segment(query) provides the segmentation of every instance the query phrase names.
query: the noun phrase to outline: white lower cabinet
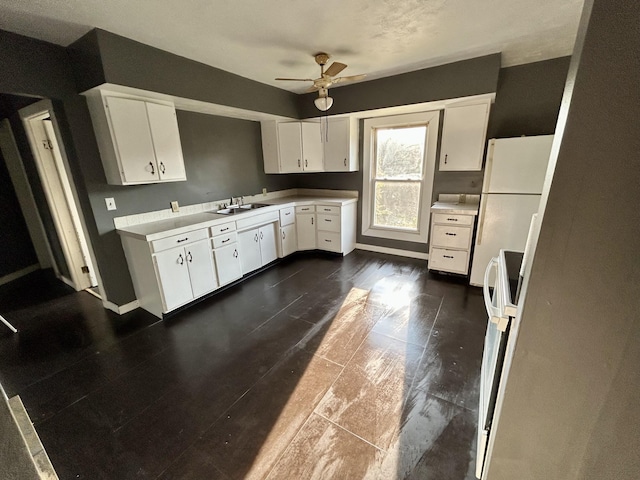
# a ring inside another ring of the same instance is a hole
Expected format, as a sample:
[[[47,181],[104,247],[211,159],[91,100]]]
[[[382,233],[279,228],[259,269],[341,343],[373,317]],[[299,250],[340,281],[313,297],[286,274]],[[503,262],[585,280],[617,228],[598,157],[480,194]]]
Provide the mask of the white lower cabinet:
[[[242,277],[242,272],[237,243],[233,243],[214,249],[213,252],[215,259],[219,282],[221,286],[229,283]]]
[[[440,207],[437,211],[432,208],[432,219],[429,246],[429,252],[428,269],[466,275],[468,271],[475,213],[468,215],[444,212]]]
[[[218,285],[208,240],[204,239],[187,245],[156,253],[154,259],[163,302],[163,311],[167,312],[187,303],[192,300],[216,289]]]
[[[296,207],[296,221],[297,243],[297,250],[311,250],[317,248],[316,235],[316,222],[315,207],[311,206],[312,207]]]
[[[279,256],[283,257],[287,256],[297,251],[297,245],[296,224],[290,224],[280,228],[281,255]]]
[[[252,229],[238,233],[238,246],[240,253],[240,260],[243,274],[249,273],[277,259],[277,248],[275,232],[275,223],[270,223],[261,227]]]

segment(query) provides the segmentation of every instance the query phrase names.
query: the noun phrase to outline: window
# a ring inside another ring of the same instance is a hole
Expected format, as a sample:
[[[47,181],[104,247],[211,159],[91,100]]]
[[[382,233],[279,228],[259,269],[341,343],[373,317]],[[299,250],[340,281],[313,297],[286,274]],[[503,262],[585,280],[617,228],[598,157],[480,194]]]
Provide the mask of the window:
[[[439,111],[368,119],[364,123],[364,164],[363,234],[377,237],[426,243],[427,239],[430,206],[438,128]]]

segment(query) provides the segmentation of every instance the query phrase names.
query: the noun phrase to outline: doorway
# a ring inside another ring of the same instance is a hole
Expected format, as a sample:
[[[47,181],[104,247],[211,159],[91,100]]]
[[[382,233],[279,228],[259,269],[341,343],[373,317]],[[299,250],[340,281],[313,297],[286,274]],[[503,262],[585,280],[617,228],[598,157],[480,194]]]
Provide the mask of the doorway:
[[[51,262],[57,277],[77,291],[99,287],[99,275],[76,190],[72,181],[68,161],[51,101],[43,100],[18,110],[22,121],[37,168],[46,199],[61,246],[67,268],[62,269],[52,257]]]

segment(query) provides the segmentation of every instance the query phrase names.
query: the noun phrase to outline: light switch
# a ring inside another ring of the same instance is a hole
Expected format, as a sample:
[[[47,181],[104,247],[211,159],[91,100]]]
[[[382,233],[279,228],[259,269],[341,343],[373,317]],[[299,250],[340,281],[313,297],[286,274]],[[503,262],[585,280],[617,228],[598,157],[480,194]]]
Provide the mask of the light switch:
[[[178,201],[174,201],[170,202],[172,212],[177,213],[175,212],[179,212],[179,206]]]
[[[105,200],[106,206],[108,211],[112,211],[117,209],[116,205],[115,200],[114,198],[105,198]]]

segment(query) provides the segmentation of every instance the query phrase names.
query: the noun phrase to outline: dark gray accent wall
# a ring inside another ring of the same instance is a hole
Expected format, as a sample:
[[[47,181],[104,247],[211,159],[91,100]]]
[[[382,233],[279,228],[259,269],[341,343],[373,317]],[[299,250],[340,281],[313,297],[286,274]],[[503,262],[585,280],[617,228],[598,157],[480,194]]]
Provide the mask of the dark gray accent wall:
[[[501,54],[496,54],[475,58],[398,75],[331,89],[331,97],[335,99],[331,111],[332,115],[427,102],[496,92]],[[317,117],[319,113],[313,102],[317,96],[317,92],[299,96],[298,101],[300,118]]]
[[[638,213],[640,168],[640,90],[639,86],[640,2],[620,0],[587,0],[563,101],[551,161],[555,168],[551,182],[543,195],[544,214],[523,307],[515,349],[504,394],[502,410],[495,433],[495,446],[487,479],[601,479],[634,480],[640,478],[640,410],[637,405],[640,394],[640,226]]]
[[[22,215],[19,203],[1,151],[0,152],[0,203],[1,207],[0,212],[0,246],[0,278],[38,263],[37,257],[34,250],[24,218]]]
[[[295,118],[297,117],[296,94],[251,80],[129,39],[100,29],[94,29],[69,47],[74,63],[75,75],[79,82],[79,91],[83,91],[106,82],[195,100]]]

